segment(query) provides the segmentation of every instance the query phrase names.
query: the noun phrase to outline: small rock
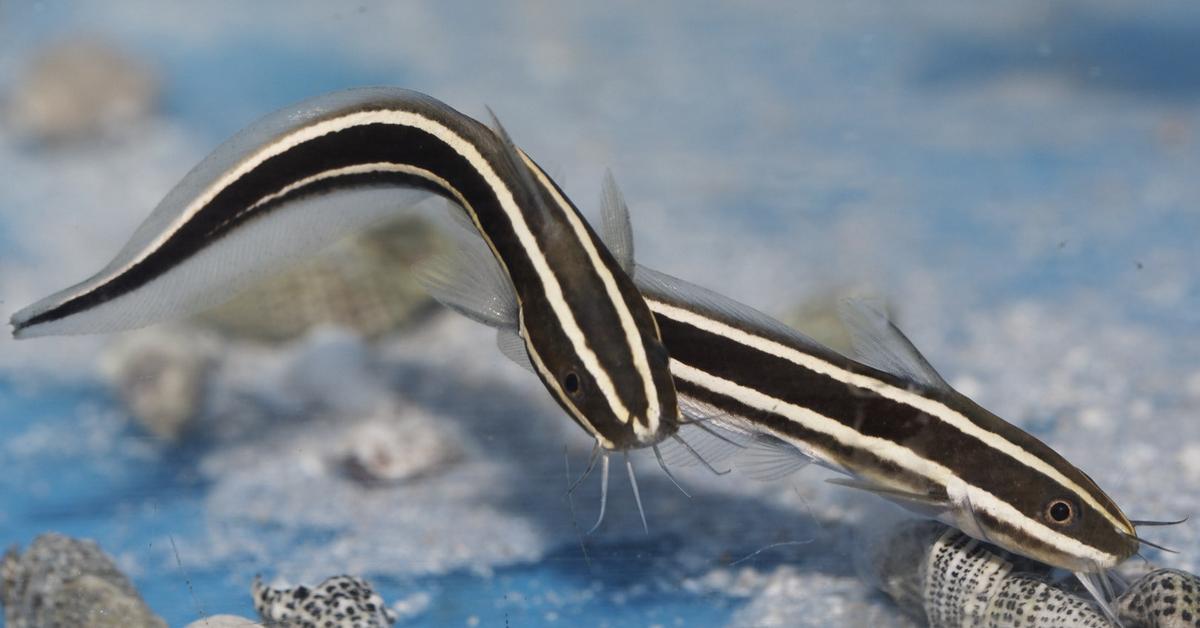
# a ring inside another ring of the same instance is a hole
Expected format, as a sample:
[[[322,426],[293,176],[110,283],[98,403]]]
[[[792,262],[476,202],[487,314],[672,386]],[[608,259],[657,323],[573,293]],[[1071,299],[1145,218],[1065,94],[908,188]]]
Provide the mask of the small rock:
[[[57,142],[80,139],[112,130],[147,115],[154,107],[158,98],[158,81],[146,65],[104,42],[84,39],[77,39],[50,46],[32,61],[23,79],[14,88],[8,103],[7,117],[19,133],[44,142]]]
[[[4,605],[6,625],[10,628],[49,628],[86,626],[98,628],[166,628],[166,623],[149,609],[128,579],[116,567],[113,561],[93,541],[73,539],[59,534],[49,533],[38,536],[23,556],[15,546],[6,553],[0,566],[0,602]]]
[[[159,439],[175,441],[199,412],[203,393],[216,352],[214,344],[196,333],[157,327],[124,335],[106,350],[100,360],[100,370],[117,392],[136,420]]]
[[[366,483],[390,483],[413,479],[459,460],[463,453],[450,429],[415,409],[410,409],[402,413],[384,413],[363,421],[348,432],[340,447],[340,458],[352,477]]]
[[[365,580],[352,576],[343,575],[329,578],[313,588],[301,586],[290,589],[277,589],[263,585],[260,579],[256,578],[252,586],[255,608],[265,623],[277,622],[288,628],[324,628],[331,625],[340,628],[388,628],[396,622],[397,614],[385,605],[382,599]]]
[[[261,628],[261,623],[243,617],[231,615],[217,615],[206,617],[188,624],[185,628]]]
[[[421,590],[391,604],[391,610],[396,613],[398,619],[406,621],[412,620],[425,613],[428,609],[432,602],[432,596],[427,592]]]

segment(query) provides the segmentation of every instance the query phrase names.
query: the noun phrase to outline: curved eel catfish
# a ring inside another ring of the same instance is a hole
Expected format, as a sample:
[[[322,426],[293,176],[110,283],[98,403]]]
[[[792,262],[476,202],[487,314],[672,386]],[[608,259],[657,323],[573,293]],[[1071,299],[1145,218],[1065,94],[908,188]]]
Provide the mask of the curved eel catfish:
[[[495,131],[427,95],[396,88],[361,88],[317,97],[269,115],[236,135],[194,168],[164,199],[113,260],[96,275],[18,312],[11,320],[15,337],[115,331],[133,328],[217,304],[255,278],[434,194],[459,206],[494,258],[483,263],[499,268],[497,276],[515,296],[510,310],[464,310],[453,290],[439,290],[446,278],[430,272],[425,281],[449,306],[501,329],[500,344],[526,353],[540,379],[565,411],[597,441],[597,452],[652,446],[676,433],[680,416],[667,358],[651,313],[630,279],[570,201],[553,185],[546,186],[531,173],[532,161],[514,146],[493,116]]]

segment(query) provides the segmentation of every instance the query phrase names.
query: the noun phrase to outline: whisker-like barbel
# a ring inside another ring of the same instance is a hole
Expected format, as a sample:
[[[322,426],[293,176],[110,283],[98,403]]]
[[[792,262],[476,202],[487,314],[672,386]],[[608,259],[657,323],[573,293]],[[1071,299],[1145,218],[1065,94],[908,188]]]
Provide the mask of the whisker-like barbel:
[[[1133,534],[1127,534],[1125,537],[1140,544],[1155,548],[1168,553],[1177,554],[1180,552],[1166,547],[1147,540]]]
[[[1178,520],[1172,521],[1140,520],[1131,520],[1132,525],[1136,527],[1155,527],[1179,525],[1188,521],[1190,517],[1184,517]]]

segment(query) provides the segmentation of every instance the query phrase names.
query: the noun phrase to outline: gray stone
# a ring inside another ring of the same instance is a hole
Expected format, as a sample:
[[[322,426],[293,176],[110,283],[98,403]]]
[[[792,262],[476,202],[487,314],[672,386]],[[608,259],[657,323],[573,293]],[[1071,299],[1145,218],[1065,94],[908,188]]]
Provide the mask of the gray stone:
[[[127,577],[120,572],[111,559],[93,541],[76,539],[49,532],[38,537],[23,555],[14,546],[6,553],[0,566],[0,601],[4,605],[6,625],[10,628],[74,628],[80,626],[100,628],[166,628],[166,623],[148,608]]]
[[[243,617],[231,615],[216,615],[203,618],[189,624],[184,628],[253,628],[261,626],[260,623]]]
[[[61,143],[109,132],[143,118],[152,112],[158,100],[159,89],[158,80],[146,64],[103,41],[76,39],[47,47],[32,60],[22,79],[14,87],[8,101],[7,118],[19,134],[43,142]]]

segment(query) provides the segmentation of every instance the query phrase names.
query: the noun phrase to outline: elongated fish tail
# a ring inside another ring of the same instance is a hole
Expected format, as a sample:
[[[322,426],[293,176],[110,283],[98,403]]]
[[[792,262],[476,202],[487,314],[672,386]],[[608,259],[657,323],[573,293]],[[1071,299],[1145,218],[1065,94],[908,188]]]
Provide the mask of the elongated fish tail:
[[[473,140],[481,125],[428,96],[396,88],[363,88],[319,96],[269,114],[227,140],[184,177],[160,203],[108,265],[89,279],[56,293],[16,313],[11,320],[15,337],[110,332],[131,329],[193,313],[223,302],[267,274],[275,272],[345,236],[360,231],[433,195],[467,205],[452,180],[459,172],[431,160],[428,139],[433,137],[446,154],[456,150],[470,169],[487,167]]]

